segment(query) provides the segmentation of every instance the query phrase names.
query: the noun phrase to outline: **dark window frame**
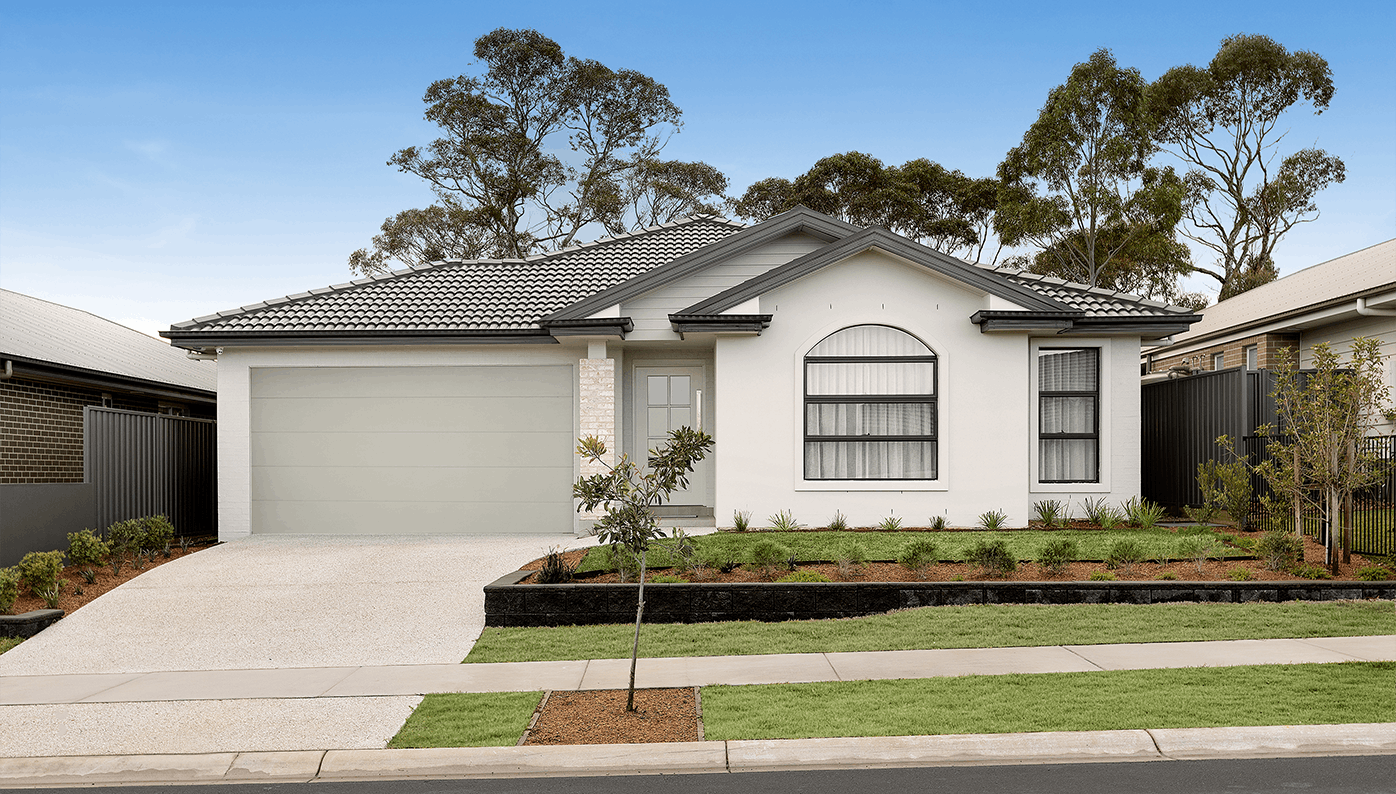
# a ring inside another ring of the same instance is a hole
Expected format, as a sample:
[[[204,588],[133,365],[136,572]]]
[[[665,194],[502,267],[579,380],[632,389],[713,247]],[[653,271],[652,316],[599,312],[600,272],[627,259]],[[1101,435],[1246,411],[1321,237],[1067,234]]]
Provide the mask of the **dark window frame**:
[[[1038,424],[1039,456],[1037,468],[1038,482],[1044,484],[1100,483],[1102,468],[1100,442],[1101,396],[1102,369],[1101,364],[1101,348],[1096,346],[1080,346],[1058,347],[1038,347],[1034,363],[1037,369],[1038,385]],[[1046,351],[1067,351],[1090,350],[1094,352],[1095,366],[1095,388],[1091,391],[1043,391],[1041,379],[1041,352]],[[1041,440],[1091,439],[1095,441],[1096,476],[1091,479],[1046,479],[1042,477]],[[1043,418],[1044,398],[1063,397],[1088,397],[1093,398],[1093,431],[1089,433],[1045,433],[1042,428]]]
[[[801,463],[802,480],[809,482],[936,482],[940,480],[938,431],[940,422],[939,399],[939,381],[940,367],[934,350],[917,336],[899,327],[880,323],[863,323],[838,329],[820,339],[811,349],[836,334],[859,327],[880,327],[894,329],[915,339],[932,352],[926,356],[804,356],[802,360],[802,423],[803,433]],[[888,477],[810,477],[805,474],[809,443],[850,442],[930,442],[934,444],[935,474],[934,478]],[[934,364],[930,395],[872,395],[868,394],[824,395],[811,395],[809,391],[809,365],[824,363],[926,363]],[[931,435],[815,435],[810,433],[809,405],[814,404],[931,404],[933,423]]]

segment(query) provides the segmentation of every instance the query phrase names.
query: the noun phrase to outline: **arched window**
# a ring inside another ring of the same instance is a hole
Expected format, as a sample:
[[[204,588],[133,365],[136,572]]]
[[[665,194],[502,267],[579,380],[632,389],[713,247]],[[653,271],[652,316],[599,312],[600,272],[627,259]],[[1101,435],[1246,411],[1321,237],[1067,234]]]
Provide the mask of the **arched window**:
[[[862,325],[838,330],[815,345],[804,359],[805,396],[804,473],[805,480],[933,480],[937,478],[937,360],[933,351],[920,340],[900,329],[878,325]]]

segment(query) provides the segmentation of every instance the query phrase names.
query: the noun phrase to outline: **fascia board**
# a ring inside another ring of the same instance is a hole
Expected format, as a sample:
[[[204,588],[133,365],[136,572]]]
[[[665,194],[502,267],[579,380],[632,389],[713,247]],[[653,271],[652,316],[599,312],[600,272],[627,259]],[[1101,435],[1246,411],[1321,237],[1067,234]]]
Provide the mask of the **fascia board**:
[[[216,392],[168,383],[26,358],[3,354],[0,358],[12,361],[14,377],[97,388],[204,403],[216,403]]]
[[[872,227],[778,267],[682,310],[680,314],[718,314],[727,309],[803,277],[825,267],[874,248],[989,294],[993,294],[1036,311],[1073,312],[1072,308],[1008,280],[993,276],[982,270],[900,237],[880,227]]]
[[[600,292],[596,293],[542,318],[541,322],[546,323],[588,317],[615,304],[619,304],[723,262],[781,237],[801,232],[832,241],[843,239],[861,230],[857,227],[802,207],[798,207],[768,221],[748,228]]]
[[[429,332],[270,332],[235,334],[224,332],[162,332],[174,346],[186,349],[197,349],[210,347],[309,346],[325,345],[329,346],[425,345],[494,344],[557,344],[556,340],[544,329],[509,329],[496,332],[433,331]]]

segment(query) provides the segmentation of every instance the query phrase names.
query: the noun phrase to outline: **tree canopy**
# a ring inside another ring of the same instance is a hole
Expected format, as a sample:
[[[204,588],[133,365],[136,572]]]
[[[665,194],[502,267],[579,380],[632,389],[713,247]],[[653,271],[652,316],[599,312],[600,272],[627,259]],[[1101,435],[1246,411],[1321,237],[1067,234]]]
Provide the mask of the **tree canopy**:
[[[1157,139],[1187,165],[1184,234],[1216,255],[1214,267],[1194,266],[1193,270],[1219,282],[1221,300],[1277,278],[1273,253],[1279,240],[1297,224],[1318,219],[1316,193],[1346,178],[1343,160],[1317,148],[1305,148],[1281,158],[1280,145],[1286,133],[1276,130],[1282,114],[1301,101],[1310,104],[1317,116],[1328,107],[1334,93],[1331,68],[1319,54],[1305,51],[1291,53],[1268,36],[1240,34],[1223,39],[1215,58],[1204,68],[1189,65],[1172,68],[1149,87],[1150,108],[1157,125]]]
[[[992,179],[974,179],[923,158],[910,161],[900,166],[887,166],[874,156],[855,151],[824,157],[793,181],[775,176],[753,183],[733,205],[736,214],[759,222],[800,205],[863,226],[879,225],[939,250],[979,262],[990,236],[990,223],[997,201],[998,184]]]
[[[388,164],[427,180],[438,200],[426,209],[409,209],[385,220],[369,248],[350,254],[350,269],[365,274],[386,270],[391,258],[410,265],[442,258],[522,257],[571,245],[582,230],[595,223],[613,234],[699,212],[716,212],[728,182],[718,170],[706,164],[663,161],[659,156],[669,136],[682,128],[682,114],[663,85],[637,71],[611,69],[595,61],[566,56],[557,43],[536,31],[498,29],[475,40],[474,54],[484,73],[439,80],[426,89],[426,119],[441,127],[441,136],[424,147],[411,146],[394,153]],[[572,156],[555,154],[564,137]]]
[[[1000,185],[993,227],[1005,246],[1032,245],[1040,252],[1023,262],[1029,269],[1090,285],[1141,292],[1150,297],[1173,299],[1178,276],[1191,270],[1187,247],[1176,242],[1173,230],[1183,214],[1184,182],[1171,168],[1153,168],[1148,163],[1157,150],[1146,102],[1146,83],[1137,70],[1119,67],[1110,51],[1103,49],[1074,67],[1066,82],[1051,91],[1037,119],[997,169]]]

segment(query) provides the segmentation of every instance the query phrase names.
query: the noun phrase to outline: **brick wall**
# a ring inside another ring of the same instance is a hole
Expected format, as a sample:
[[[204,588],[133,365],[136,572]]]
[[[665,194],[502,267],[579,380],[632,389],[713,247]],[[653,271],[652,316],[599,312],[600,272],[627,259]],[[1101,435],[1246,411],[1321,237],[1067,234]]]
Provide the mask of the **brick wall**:
[[[80,388],[14,377],[0,381],[0,484],[71,483],[83,481],[83,407],[102,405],[102,391]],[[114,394],[112,408],[153,412],[158,408],[156,399],[144,400],[126,395]]]
[[[578,394],[580,413],[580,433],[582,437],[595,436],[603,442],[608,450],[607,463],[613,463],[616,459],[615,396],[615,359],[598,359],[584,358],[579,361],[579,385]],[[585,477],[604,471],[600,464],[584,459],[581,463],[581,475]],[[601,513],[583,513],[581,519],[595,519],[601,517]]]
[[[1152,360],[1151,373],[1167,373],[1171,367],[1185,363],[1197,371],[1210,371],[1214,369],[1212,361],[1214,353],[1223,353],[1223,369],[1241,366],[1245,363],[1245,347],[1257,346],[1257,368],[1270,369],[1276,367],[1278,352],[1281,348],[1298,349],[1298,334],[1264,334],[1226,342],[1182,355],[1159,357]]]

